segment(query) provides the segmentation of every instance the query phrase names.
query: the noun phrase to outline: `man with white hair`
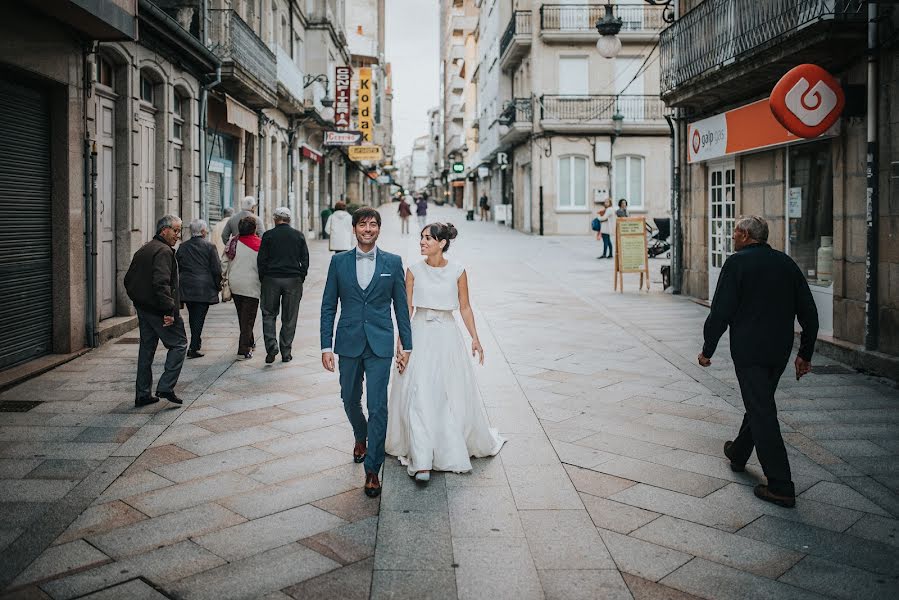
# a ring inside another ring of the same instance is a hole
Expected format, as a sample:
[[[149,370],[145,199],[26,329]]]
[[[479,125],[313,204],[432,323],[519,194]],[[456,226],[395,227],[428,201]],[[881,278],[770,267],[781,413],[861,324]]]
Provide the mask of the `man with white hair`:
[[[806,278],[792,258],[767,245],[769,230],[767,222],[757,215],[738,219],[732,236],[735,252],[723,263],[710,312],[704,326],[704,344],[697,360],[702,367],[709,367],[720,337],[730,328],[730,349],[746,412],[738,436],[724,445],[724,454],[734,472],[743,472],[754,447],[768,484],[758,484],[753,491],[759,499],[789,508],[795,507],[795,491],[788,458],[777,418],[775,393],[792,351],[794,339],[794,320],[798,319],[801,330],[800,344],[794,364],[796,380],[809,373],[819,324],[817,310]]]
[[[238,226],[241,219],[247,216],[254,216],[257,223],[256,233],[261,236],[265,229],[262,220],[255,214],[257,206],[256,199],[252,196],[245,196],[241,202],[241,208],[242,210],[231,216],[221,233],[221,239],[226,246],[232,235],[238,235]]]
[[[304,235],[290,225],[292,215],[287,207],[278,207],[273,213],[275,227],[263,234],[257,262],[261,286],[260,306],[262,311],[263,331],[266,350],[266,363],[271,364],[280,350],[283,363],[292,360],[291,352],[304,282],[309,266],[309,254]],[[280,336],[276,339],[276,323],[280,307],[281,327]]]
[[[166,215],[158,221],[155,236],[135,253],[124,279],[124,286],[136,309],[140,333],[137,368],[135,406],[140,407],[157,402],[160,397],[179,405],[183,402],[174,392],[185,358],[187,340],[183,321],[180,315],[179,271],[174,248],[180,237],[182,226],[181,219],[172,215]],[[165,369],[157,384],[156,396],[151,396],[152,382],[152,364],[159,340],[167,349]]]

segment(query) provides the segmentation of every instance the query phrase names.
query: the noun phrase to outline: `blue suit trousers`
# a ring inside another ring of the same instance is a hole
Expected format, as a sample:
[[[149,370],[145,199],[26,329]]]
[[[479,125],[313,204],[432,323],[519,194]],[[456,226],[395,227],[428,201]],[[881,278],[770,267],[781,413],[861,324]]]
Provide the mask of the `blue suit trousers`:
[[[367,448],[364,466],[367,473],[378,473],[384,461],[388,410],[388,387],[392,358],[377,356],[367,342],[363,352],[359,357],[339,356],[339,376],[341,388],[341,395],[347,416],[353,428],[355,440],[359,442],[367,441]],[[366,383],[368,422],[363,414],[361,403],[363,384]]]

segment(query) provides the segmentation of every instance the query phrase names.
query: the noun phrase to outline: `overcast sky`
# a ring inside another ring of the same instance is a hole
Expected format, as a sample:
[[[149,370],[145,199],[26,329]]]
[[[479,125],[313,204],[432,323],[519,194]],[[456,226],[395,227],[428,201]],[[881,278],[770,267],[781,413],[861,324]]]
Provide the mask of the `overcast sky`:
[[[427,110],[438,105],[439,87],[439,51],[438,0],[386,0],[386,60],[392,64],[394,96],[393,108],[394,128],[394,141],[397,159],[410,155],[415,138],[428,133]]]

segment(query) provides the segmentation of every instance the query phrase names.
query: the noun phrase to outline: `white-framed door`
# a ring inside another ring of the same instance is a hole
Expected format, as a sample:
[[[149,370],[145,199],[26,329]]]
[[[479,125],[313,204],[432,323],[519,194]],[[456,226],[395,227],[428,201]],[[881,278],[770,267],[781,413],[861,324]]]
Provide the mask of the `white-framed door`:
[[[523,170],[523,230],[526,232],[532,232],[532,208],[531,185],[531,168],[529,164]]]
[[[709,300],[713,297],[724,261],[734,252],[732,236],[734,229],[736,213],[736,205],[735,194],[736,187],[735,174],[735,166],[733,162],[709,164],[709,170],[708,189],[709,193],[709,283]]]
[[[115,107],[116,99],[113,94],[98,95],[97,151],[97,208],[96,223],[98,239],[97,283],[99,319],[110,318],[116,314],[115,289],[116,261],[115,229],[116,173],[115,144]]]
[[[138,141],[139,181],[138,179],[139,196],[136,208],[137,212],[133,227],[141,229],[144,243],[154,237],[156,224],[155,211],[155,191],[156,155],[155,148],[156,130],[155,115],[142,108],[138,113],[138,124],[139,130]]]

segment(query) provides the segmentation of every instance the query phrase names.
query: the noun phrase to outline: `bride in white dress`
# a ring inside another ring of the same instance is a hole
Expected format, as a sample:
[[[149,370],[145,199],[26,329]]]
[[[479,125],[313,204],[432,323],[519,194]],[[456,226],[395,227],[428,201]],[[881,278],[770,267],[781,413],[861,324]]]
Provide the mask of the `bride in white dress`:
[[[417,481],[428,481],[432,470],[461,473],[471,471],[470,457],[496,456],[505,441],[489,424],[477,384],[472,363],[465,350],[465,344],[452,311],[458,310],[472,339],[471,352],[483,365],[484,353],[478,338],[474,317],[469,301],[467,275],[463,266],[443,256],[458,233],[452,224],[434,223],[422,229],[420,247],[425,260],[411,265],[406,273],[406,288],[412,323],[413,351],[405,368],[398,361],[388,405],[386,452],[397,457]]]

